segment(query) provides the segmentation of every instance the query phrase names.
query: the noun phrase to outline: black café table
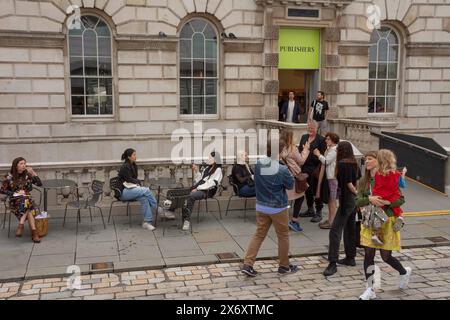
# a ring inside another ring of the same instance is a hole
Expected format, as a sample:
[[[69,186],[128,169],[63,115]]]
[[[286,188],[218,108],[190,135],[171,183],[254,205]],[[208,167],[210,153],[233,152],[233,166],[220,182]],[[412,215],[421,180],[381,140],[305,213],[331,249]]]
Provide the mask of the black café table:
[[[46,180],[42,181],[42,184],[41,188],[43,189],[44,193],[44,211],[47,212],[47,206],[48,206],[47,202],[48,190],[54,189],[58,189],[71,188],[77,187],[77,183],[74,181],[67,179],[53,179],[49,180]]]

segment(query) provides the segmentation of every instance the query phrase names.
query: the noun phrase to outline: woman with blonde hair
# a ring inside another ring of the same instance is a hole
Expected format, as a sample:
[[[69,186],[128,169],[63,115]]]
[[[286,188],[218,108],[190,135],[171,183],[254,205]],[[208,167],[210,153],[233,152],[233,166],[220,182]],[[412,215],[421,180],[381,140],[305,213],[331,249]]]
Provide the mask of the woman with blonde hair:
[[[300,153],[297,147],[293,141],[293,130],[287,129],[282,131],[280,139],[285,142],[285,146],[280,154],[280,159],[282,159],[287,166],[289,170],[294,177],[301,173],[301,167],[305,162],[309,155],[310,151],[310,146],[308,142],[304,146],[302,153]],[[294,205],[294,211],[292,219],[289,223],[289,227],[295,232],[299,232],[303,231],[299,223],[298,217],[300,213],[300,207]],[[298,199],[304,196],[305,193],[297,193],[294,186],[291,190],[287,190],[288,200],[291,201]]]

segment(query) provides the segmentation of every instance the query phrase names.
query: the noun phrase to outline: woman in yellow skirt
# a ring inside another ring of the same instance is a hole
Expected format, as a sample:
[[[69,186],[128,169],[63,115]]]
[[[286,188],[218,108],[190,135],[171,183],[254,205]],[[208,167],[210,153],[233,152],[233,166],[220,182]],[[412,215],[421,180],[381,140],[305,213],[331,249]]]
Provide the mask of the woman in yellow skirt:
[[[393,227],[397,218],[393,214],[392,207],[399,207],[405,203],[403,195],[399,200],[391,203],[377,196],[371,196],[371,190],[375,181],[374,177],[377,172],[379,167],[384,165],[381,161],[386,161],[386,159],[378,157],[378,152],[372,151],[365,155],[365,173],[358,185],[358,193],[356,201],[356,206],[360,208],[372,204],[378,207],[382,207],[389,219],[382,227],[381,232],[383,239],[383,245],[377,245],[372,242],[372,230],[366,228],[361,223],[361,236],[360,243],[365,249],[364,267],[367,283],[367,287],[364,293],[360,296],[360,300],[368,300],[375,299],[376,295],[373,286],[373,279],[375,268],[374,260],[377,249],[379,250],[383,260],[400,273],[400,281],[399,288],[404,289],[407,287],[411,273],[411,268],[408,267],[404,268],[398,259],[392,256],[392,251],[401,251],[401,240],[400,231],[395,232]]]

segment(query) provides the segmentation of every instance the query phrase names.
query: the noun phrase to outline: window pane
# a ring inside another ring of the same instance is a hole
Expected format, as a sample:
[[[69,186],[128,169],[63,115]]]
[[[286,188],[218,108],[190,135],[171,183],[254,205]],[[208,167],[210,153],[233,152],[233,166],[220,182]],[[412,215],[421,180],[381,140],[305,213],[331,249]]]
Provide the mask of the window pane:
[[[99,94],[102,95],[112,95],[112,79],[110,78],[102,78],[98,80],[101,82],[100,83]]]
[[[373,46],[371,46],[369,50],[369,61],[374,62],[378,61],[377,60],[377,46],[375,45]]]
[[[100,36],[110,37],[110,32],[108,27],[105,22],[104,22],[100,20],[96,28],[96,31],[99,37]]]
[[[204,49],[205,51],[204,44],[204,38],[202,34],[195,34],[193,37],[193,58],[204,58],[204,53],[205,55]]]
[[[398,61],[398,46],[390,46],[389,49],[389,61],[392,62]]]
[[[376,30],[375,29],[372,33],[370,41],[372,43],[377,43],[379,39],[378,31]]]
[[[72,96],[72,114],[75,115],[84,115],[85,111],[84,112],[85,104],[85,98],[82,96]]]
[[[392,29],[387,38],[388,40],[390,45],[396,45],[398,44],[398,40],[396,35],[394,31]]]
[[[99,107],[98,96],[88,96],[86,97],[87,103],[86,114],[91,115],[98,115],[99,113]]]
[[[373,97],[369,97],[369,101],[368,110],[369,113],[374,113],[376,111],[375,108],[375,98]]]
[[[384,96],[387,94],[385,93],[386,87],[386,81],[377,81],[376,88],[376,95],[379,96]]]
[[[82,16],[81,19],[86,29],[91,28],[91,29],[95,28],[96,25],[99,19],[97,17],[91,16]]]
[[[111,60],[110,58],[99,58],[99,75],[102,76],[110,76],[112,75]]]
[[[377,113],[381,113],[385,112],[385,99],[386,98],[382,97],[383,98],[377,97],[376,102],[376,111]]]
[[[95,78],[86,78],[86,95],[93,95],[98,94],[99,86],[99,79]]]
[[[193,100],[193,114],[204,114],[204,98],[202,97],[194,97]]]
[[[369,83],[369,89],[368,94],[371,96],[375,95],[375,82],[374,80],[370,80]]]
[[[217,98],[215,97],[207,97],[206,100],[206,114],[216,114],[217,112]]]
[[[194,79],[193,82],[193,95],[196,96],[200,95],[204,95],[205,90],[204,89],[204,82],[205,81],[201,80]]]
[[[392,63],[388,65],[388,78],[391,79],[397,79],[397,75],[398,65],[397,63]]]
[[[380,79],[385,79],[387,76],[387,64],[385,63],[379,63],[378,66],[378,71],[377,78]]]
[[[204,66],[204,60],[195,60],[193,63],[194,68],[193,72],[193,76],[196,77],[205,77]]]
[[[216,91],[217,85],[216,87],[217,80],[205,80],[206,91],[206,95],[217,95],[217,89]]]
[[[83,62],[81,57],[71,57],[70,60],[70,70],[71,75],[78,75],[82,76],[83,74]]]
[[[369,78],[372,79],[376,79],[376,70],[377,64],[375,63],[369,63]]]
[[[91,57],[89,58],[85,58],[85,75],[88,76],[98,76],[97,67],[97,58],[95,57]]]
[[[206,60],[206,77],[216,77],[217,75],[217,65],[216,60]]]
[[[192,77],[192,65],[191,60],[181,60],[180,63],[180,76],[183,77]]]
[[[191,58],[192,55],[191,50],[191,45],[192,41],[190,40],[180,40],[180,57],[183,58]]]
[[[84,47],[84,56],[97,56],[97,38],[95,32],[88,30],[84,33],[83,37]]]
[[[72,95],[85,95],[84,86],[84,79],[82,78],[72,78],[71,81],[71,91]]]
[[[187,23],[183,28],[180,34],[180,38],[187,39],[191,39],[192,35],[193,35],[193,31],[190,23]]]
[[[192,20],[190,23],[192,27],[195,32],[203,32],[204,28],[205,28],[206,22],[202,20],[198,19],[194,19],[196,20]]]
[[[184,96],[188,96],[192,95],[191,79],[181,79],[180,82],[180,95]]]
[[[110,57],[111,55],[111,38],[98,38],[99,46],[99,55],[102,56]]]
[[[191,101],[191,97],[181,97],[180,100],[180,114],[192,114]]]
[[[386,99],[386,112],[391,112],[392,114],[395,110],[395,102],[396,98],[394,97],[389,97],[387,98]]]
[[[387,81],[387,95],[390,96],[396,96],[397,89],[396,91],[397,84],[397,81]]]
[[[110,115],[113,114],[112,109],[112,96],[101,96],[99,97],[100,101],[100,114],[106,115]]]
[[[214,60],[217,56],[217,42],[215,41],[208,40],[205,42],[206,48],[206,58],[214,58]]]
[[[379,41],[378,48],[378,61],[387,61],[388,47],[388,41],[383,39]]]
[[[83,55],[82,50],[82,43],[83,39],[80,35],[80,37],[71,36],[69,39],[69,52],[70,56],[81,56]]]
[[[216,38],[216,34],[212,26],[208,23],[203,33],[204,33],[206,39],[214,39]]]
[[[77,25],[75,20],[73,20],[72,23],[72,27],[73,28],[69,29],[69,35],[72,36],[77,36],[77,35],[81,36],[83,33],[85,29],[82,23],[79,24],[81,25]]]

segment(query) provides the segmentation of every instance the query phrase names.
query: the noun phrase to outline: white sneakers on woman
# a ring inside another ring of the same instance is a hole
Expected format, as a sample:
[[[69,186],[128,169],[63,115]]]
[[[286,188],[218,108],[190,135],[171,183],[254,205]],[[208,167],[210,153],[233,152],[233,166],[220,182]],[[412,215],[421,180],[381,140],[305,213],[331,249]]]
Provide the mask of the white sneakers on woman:
[[[145,221],[142,225],[143,228],[150,231],[154,231],[156,228],[151,224],[146,222]]]
[[[376,299],[376,295],[374,289],[372,287],[368,287],[364,292],[359,298],[359,300],[371,300]]]
[[[400,279],[399,288],[402,290],[406,289],[408,286],[410,279],[412,271],[411,267],[405,267],[405,269],[407,273],[404,275],[400,275]]]

